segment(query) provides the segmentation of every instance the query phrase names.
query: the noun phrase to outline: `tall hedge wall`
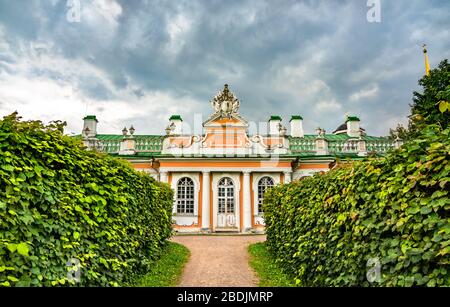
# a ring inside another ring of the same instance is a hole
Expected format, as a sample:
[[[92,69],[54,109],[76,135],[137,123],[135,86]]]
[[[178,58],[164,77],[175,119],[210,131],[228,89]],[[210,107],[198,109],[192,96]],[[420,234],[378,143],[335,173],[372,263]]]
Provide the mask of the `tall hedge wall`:
[[[284,269],[294,277],[299,286],[450,286],[450,200],[449,196],[450,178],[450,130],[439,131],[438,127],[429,127],[421,138],[406,144],[383,159],[374,159],[349,165],[326,173],[272,189],[265,196],[265,217],[268,246]],[[376,266],[380,268],[377,275]]]
[[[148,175],[134,171],[127,162],[84,150],[79,141],[62,134],[63,124],[56,122],[45,127],[40,121],[22,122],[15,113],[0,120],[0,286],[21,286],[36,285],[49,286],[75,284],[68,278],[67,271],[76,268],[67,266],[69,259],[74,258],[80,260],[81,272],[79,286],[121,285],[131,279],[134,275],[147,270],[171,234],[172,191],[167,185],[156,182]]]

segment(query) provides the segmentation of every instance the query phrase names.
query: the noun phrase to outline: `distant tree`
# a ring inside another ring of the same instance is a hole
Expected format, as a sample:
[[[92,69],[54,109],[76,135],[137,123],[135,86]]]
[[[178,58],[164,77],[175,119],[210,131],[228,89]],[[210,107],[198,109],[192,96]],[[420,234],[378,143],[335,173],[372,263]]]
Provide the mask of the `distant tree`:
[[[429,75],[424,76],[419,82],[419,84],[423,89],[423,93],[415,92],[413,94],[413,103],[411,106],[411,114],[409,117],[409,133],[413,136],[418,134],[422,130],[424,126],[431,124],[437,124],[443,129],[449,127],[450,119],[450,64],[446,58],[439,64],[438,68],[431,70]]]
[[[430,70],[430,74],[425,76],[419,80],[419,84],[423,89],[422,93],[416,92],[413,93],[413,102],[411,105],[411,113],[409,119],[408,127],[406,128],[399,124],[395,129],[390,129],[390,138],[395,139],[397,136],[406,141],[417,136],[425,126],[432,124],[437,124],[443,129],[449,127],[450,119],[450,64],[446,58],[440,63],[436,69]]]
[[[399,138],[403,140],[408,140],[409,138],[409,130],[402,125],[403,124],[398,124],[396,128],[394,129],[390,129],[389,135],[389,139],[394,140],[398,137]]]

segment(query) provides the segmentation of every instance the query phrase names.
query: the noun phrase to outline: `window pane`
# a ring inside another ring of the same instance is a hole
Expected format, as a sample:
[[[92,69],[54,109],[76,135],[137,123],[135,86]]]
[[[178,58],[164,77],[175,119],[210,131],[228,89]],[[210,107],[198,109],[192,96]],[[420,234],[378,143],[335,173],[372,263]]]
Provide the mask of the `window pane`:
[[[194,193],[194,183],[192,179],[186,177],[182,177],[184,178],[180,179],[177,185],[177,213],[184,214],[194,214],[194,200],[195,202]]]
[[[220,180],[218,184],[218,192],[219,200],[218,198],[219,204],[218,209],[220,214],[221,213],[234,213],[234,188],[233,181],[229,178],[225,177]]]
[[[258,183],[258,211],[259,213],[263,213],[262,205],[263,205],[264,194],[268,188],[270,188],[274,186],[274,182],[272,178],[268,177],[262,177]]]

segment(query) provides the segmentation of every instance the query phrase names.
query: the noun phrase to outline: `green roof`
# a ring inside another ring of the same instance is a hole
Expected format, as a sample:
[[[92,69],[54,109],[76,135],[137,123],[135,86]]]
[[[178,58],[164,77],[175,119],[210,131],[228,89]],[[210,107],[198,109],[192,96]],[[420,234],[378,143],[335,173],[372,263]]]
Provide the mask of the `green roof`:
[[[168,119],[171,120],[181,120],[182,122],[182,119],[180,115],[173,115]]]
[[[346,120],[346,122],[351,121],[360,121],[360,119],[356,116],[348,116]]]
[[[325,134],[324,138],[328,141],[344,141],[350,139],[357,139],[353,137],[351,137],[346,134]],[[296,140],[314,140],[318,137],[317,136],[316,134],[307,134],[303,136],[305,137],[289,137],[289,141]],[[385,137],[380,137],[364,135],[360,137],[366,141],[390,141]]]
[[[290,149],[292,153],[310,153],[314,154],[315,150],[315,140],[317,137],[317,135],[310,135],[304,135],[304,137],[289,137]],[[366,142],[366,148],[368,152],[385,152],[390,149],[394,148],[394,143],[390,140],[385,137],[381,137],[369,136],[365,135],[360,138]],[[329,151],[335,155],[344,153],[344,148],[348,147],[346,143],[349,139],[357,140],[357,138],[353,138],[345,134],[326,134],[324,137],[327,142],[328,140],[328,147]]]
[[[292,116],[290,121],[295,120],[303,120],[303,117],[299,115],[294,115]]]
[[[270,118],[270,120],[280,120],[281,121],[282,120],[281,116],[277,115],[272,115]]]
[[[83,120],[94,120],[98,121],[95,115],[88,115],[84,117]]]
[[[133,137],[136,142],[136,150],[140,151],[144,151],[151,154],[160,153],[162,150],[162,145],[164,136],[158,135],[133,135]],[[119,152],[120,144],[124,137],[123,135],[101,134],[97,134],[96,137],[101,143],[103,147],[106,152],[111,154]]]
[[[317,155],[315,149],[315,141],[318,135],[312,134],[308,134],[303,137],[288,137],[290,146],[290,153],[280,155],[280,157],[289,158],[311,159],[313,160],[342,158],[361,159],[357,154],[355,147],[355,143],[348,143],[348,139],[359,140],[356,138],[352,138],[345,134],[327,134],[323,137],[328,141],[328,148],[329,154],[325,156]],[[119,156],[124,158],[131,159],[158,157],[169,157],[172,155],[162,155],[162,146],[165,136],[159,135],[134,135],[133,137],[136,142],[136,154],[133,155]],[[386,137],[366,136],[361,137],[366,143],[366,148],[369,153],[377,153],[377,155],[382,155],[394,147],[394,142]],[[100,142],[103,151],[114,156],[118,156],[120,145],[124,137],[123,135],[109,134],[99,134],[95,136]],[[73,138],[82,138],[78,135]]]

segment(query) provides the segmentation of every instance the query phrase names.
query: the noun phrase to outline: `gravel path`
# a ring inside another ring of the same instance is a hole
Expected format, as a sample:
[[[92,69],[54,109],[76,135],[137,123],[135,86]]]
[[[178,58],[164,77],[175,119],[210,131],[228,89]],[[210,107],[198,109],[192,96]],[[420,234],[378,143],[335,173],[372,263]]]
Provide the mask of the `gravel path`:
[[[184,287],[194,286],[203,287],[226,286],[257,286],[258,280],[255,274],[248,264],[248,245],[257,242],[265,241],[265,236],[263,235],[215,236],[176,236],[171,240],[184,245],[190,250],[191,254],[190,258],[185,267],[179,286]]]

